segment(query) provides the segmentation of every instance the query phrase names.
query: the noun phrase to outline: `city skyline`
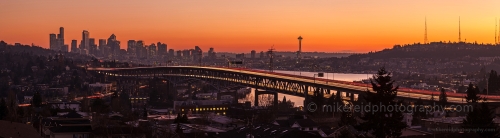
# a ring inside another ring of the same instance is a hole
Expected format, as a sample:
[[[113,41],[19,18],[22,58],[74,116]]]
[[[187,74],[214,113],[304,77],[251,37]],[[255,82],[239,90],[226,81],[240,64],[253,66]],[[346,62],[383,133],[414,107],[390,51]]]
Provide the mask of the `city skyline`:
[[[460,16],[461,37],[462,41],[484,43],[495,43],[497,9],[493,6],[500,3],[496,1],[468,2],[433,1],[403,2],[398,1],[384,2],[375,2],[369,1],[362,2],[326,1],[304,2],[305,1],[268,2],[264,5],[257,2],[242,2],[220,1],[224,4],[213,4],[212,2],[198,1],[196,3],[163,1],[143,3],[128,1],[120,1],[120,3],[91,1],[87,2],[72,2],[60,1],[42,2],[34,1],[12,2],[8,1],[5,8],[0,9],[0,13],[8,13],[3,17],[8,21],[1,27],[0,39],[10,43],[33,43],[49,49],[49,41],[46,34],[55,33],[55,28],[65,27],[64,44],[70,44],[72,39],[81,40],[81,31],[86,30],[92,33],[90,38],[101,39],[107,38],[112,34],[116,34],[119,40],[123,42],[130,40],[143,40],[146,44],[160,42],[166,43],[172,49],[182,49],[198,46],[202,49],[216,48],[219,52],[248,52],[252,50],[265,51],[273,45],[279,51],[297,51],[297,36],[304,36],[302,51],[307,52],[319,51],[323,52],[340,52],[344,51],[361,52],[377,51],[399,44],[424,43],[424,20],[427,25],[427,37],[429,42],[438,41],[454,42],[458,41],[458,20]],[[72,3],[62,8],[65,12],[59,12],[58,6],[66,3]],[[14,10],[21,7],[31,10]],[[99,9],[105,9],[108,11],[99,13]],[[126,49],[126,45],[122,44],[120,49]],[[111,8],[115,3],[119,6]]]

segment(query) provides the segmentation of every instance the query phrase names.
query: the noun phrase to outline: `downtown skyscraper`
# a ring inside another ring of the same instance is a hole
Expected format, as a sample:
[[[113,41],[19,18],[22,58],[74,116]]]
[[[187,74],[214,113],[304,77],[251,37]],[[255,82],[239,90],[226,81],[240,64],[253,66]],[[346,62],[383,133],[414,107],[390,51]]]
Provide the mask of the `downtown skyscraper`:
[[[79,53],[79,49],[77,47],[77,40],[72,40],[71,43],[71,52],[74,53]]]
[[[65,28],[61,27],[59,29],[59,34],[49,34],[50,39],[49,44],[50,46],[48,47],[52,50],[57,51],[68,52],[68,46],[64,44],[64,29]]]
[[[83,54],[88,55],[89,53],[90,42],[89,37],[89,32],[87,30],[83,30],[82,35],[82,40],[80,46],[80,53]]]
[[[134,57],[136,57],[137,52],[136,51],[137,48],[136,43],[138,43],[134,40],[129,40],[127,43],[127,50],[128,54]]]
[[[58,45],[57,40],[56,34],[52,34],[54,33],[50,34],[49,33],[50,41],[50,47],[48,47],[52,50],[58,51],[56,50],[58,50],[57,43]]]
[[[159,42],[157,44],[157,48],[158,50],[157,55],[162,56],[167,55],[167,45],[163,43]]]

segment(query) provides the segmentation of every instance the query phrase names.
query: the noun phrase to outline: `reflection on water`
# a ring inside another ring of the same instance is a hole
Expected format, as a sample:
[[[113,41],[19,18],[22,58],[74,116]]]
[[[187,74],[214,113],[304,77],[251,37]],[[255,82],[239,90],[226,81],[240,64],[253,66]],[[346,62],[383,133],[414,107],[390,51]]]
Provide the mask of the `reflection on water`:
[[[323,79],[327,79],[347,81],[351,82],[354,81],[359,81],[373,76],[369,74],[355,74],[333,73],[326,73],[325,71]],[[303,102],[304,98],[292,95],[282,94],[284,93],[278,93],[278,101],[282,101],[283,97],[286,96],[286,99],[291,101],[294,102],[294,103],[296,107],[303,106]],[[252,88],[250,93],[249,93],[243,98],[239,98],[238,102],[243,103],[247,101],[250,101],[252,106],[254,105],[255,97],[255,90],[256,89]],[[275,72],[282,73],[298,75],[305,76],[313,77],[318,72],[307,72],[291,71],[287,71],[275,70]],[[259,96],[259,105],[264,104],[270,104],[268,103],[273,101],[273,95],[264,95],[264,94]],[[260,100],[263,99],[265,100]]]

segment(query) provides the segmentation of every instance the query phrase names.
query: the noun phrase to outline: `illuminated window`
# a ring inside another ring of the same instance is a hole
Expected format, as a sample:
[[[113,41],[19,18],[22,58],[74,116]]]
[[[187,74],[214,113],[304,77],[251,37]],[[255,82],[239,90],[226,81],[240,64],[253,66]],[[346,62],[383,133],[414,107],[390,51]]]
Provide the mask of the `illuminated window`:
[[[224,115],[227,113],[223,112],[223,116]]]
[[[184,112],[184,109],[180,110],[183,112]]]

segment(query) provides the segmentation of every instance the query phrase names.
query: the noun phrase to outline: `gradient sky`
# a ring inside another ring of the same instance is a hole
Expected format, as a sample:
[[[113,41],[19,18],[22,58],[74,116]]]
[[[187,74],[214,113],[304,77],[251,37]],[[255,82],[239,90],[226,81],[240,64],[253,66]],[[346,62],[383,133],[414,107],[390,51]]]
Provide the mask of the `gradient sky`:
[[[145,1],[131,0],[81,0],[77,1],[67,0],[5,0],[0,2],[0,39],[10,43],[21,43],[38,45],[48,47],[50,33],[58,33],[59,26],[65,27],[65,43],[70,44],[72,39],[77,39],[80,43],[82,30],[89,30],[91,38],[100,39],[107,39],[113,32],[122,43],[121,47],[126,49],[126,40],[143,40],[148,44],[160,41],[167,44],[168,48],[181,49],[192,48],[197,45],[206,51],[210,47],[214,47],[216,52],[248,52],[252,50],[263,51],[270,48],[274,44],[275,49],[279,51],[296,51],[298,47],[297,37],[302,34],[303,40],[303,51],[337,52],[342,51],[366,52],[389,48],[396,44],[407,44],[424,41],[424,19],[427,18],[428,32],[428,41],[458,41],[458,17],[461,17],[462,40],[466,39],[470,42],[476,41],[480,43],[493,43],[495,32],[495,18],[500,17],[500,1],[496,0],[374,0],[149,0]]]

